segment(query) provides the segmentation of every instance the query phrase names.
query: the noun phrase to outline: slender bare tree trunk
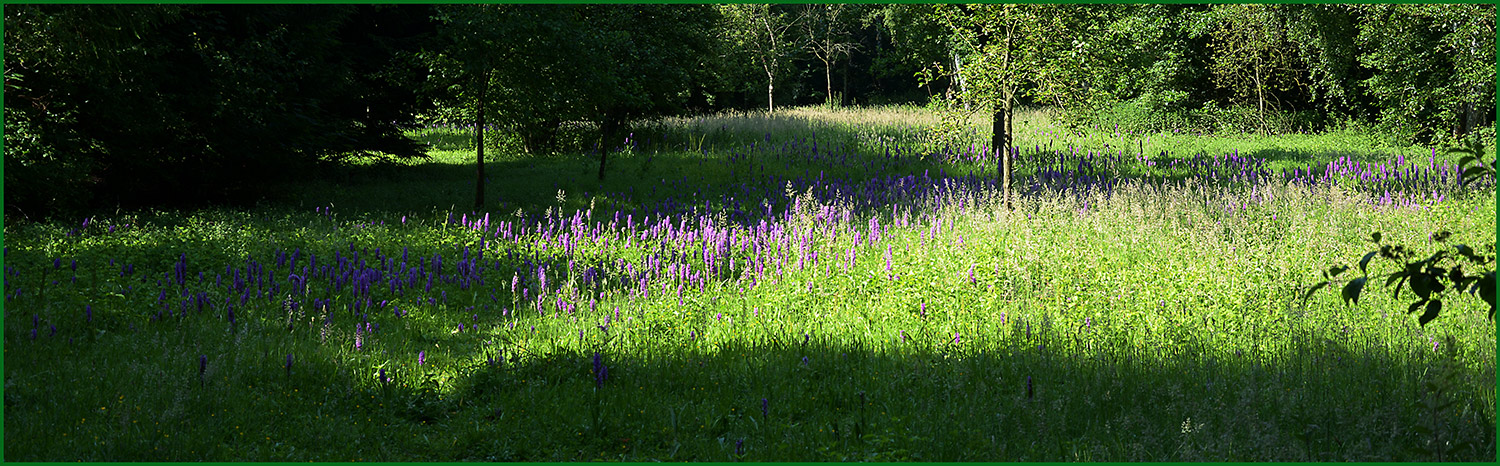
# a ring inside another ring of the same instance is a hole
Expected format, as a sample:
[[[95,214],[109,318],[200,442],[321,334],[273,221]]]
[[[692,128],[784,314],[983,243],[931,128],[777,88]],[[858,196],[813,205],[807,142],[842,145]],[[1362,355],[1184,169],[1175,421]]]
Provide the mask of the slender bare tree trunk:
[[[476,106],[477,118],[475,131],[476,149],[476,173],[475,212],[483,210],[484,204],[485,179],[484,170],[485,147],[484,134],[486,124],[485,115],[485,105],[489,72],[483,72],[479,78],[480,83]]]
[[[849,95],[849,70],[851,59],[845,61],[845,66],[843,67],[842,82],[843,92],[841,96],[841,105],[846,106],[851,105],[851,99]]]
[[[831,82],[831,61],[824,61],[825,65],[825,79],[827,91],[827,96],[826,100],[831,106],[833,102],[833,96]]]
[[[1001,185],[1003,201],[1007,210],[1013,210],[1012,195],[1012,179],[1013,163],[1010,152],[1013,138],[1012,112],[1013,84],[1008,76],[1001,86],[1002,101],[996,106],[997,110],[992,125],[992,144],[995,148],[1000,159],[1000,171],[999,176]],[[1002,68],[1008,74],[1010,70],[1010,50],[1013,45],[1014,25],[1007,25],[1004,43],[1004,54],[1002,58]]]
[[[605,170],[607,158],[612,142],[617,139],[619,125],[613,117],[607,113],[601,124],[600,161],[598,175],[598,179],[602,182],[605,178]]]
[[[774,74],[768,71],[768,112],[774,111]]]
[[[1261,58],[1257,55],[1254,70],[1254,76],[1258,109],[1258,114],[1261,133],[1268,133],[1268,126],[1266,118],[1265,97],[1265,93],[1262,78],[1263,67]]]

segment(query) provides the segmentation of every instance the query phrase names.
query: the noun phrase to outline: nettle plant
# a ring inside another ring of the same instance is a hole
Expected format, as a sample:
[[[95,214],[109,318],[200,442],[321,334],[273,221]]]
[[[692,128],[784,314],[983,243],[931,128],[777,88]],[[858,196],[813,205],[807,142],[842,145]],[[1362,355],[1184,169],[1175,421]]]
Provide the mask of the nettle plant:
[[[1383,243],[1380,232],[1372,233],[1371,240],[1379,248],[1364,255],[1357,264],[1364,276],[1346,281],[1340,294],[1346,304],[1356,303],[1367,283],[1373,278],[1377,280],[1383,276],[1369,274],[1369,264],[1377,257],[1396,266],[1396,270],[1384,276],[1386,289],[1391,287],[1394,299],[1400,299],[1402,289],[1407,289],[1414,300],[1408,307],[1408,313],[1424,311],[1418,318],[1419,324],[1425,326],[1440,314],[1444,300],[1449,292],[1477,295],[1489,305],[1488,318],[1494,319],[1496,304],[1495,297],[1494,244],[1489,245],[1485,255],[1464,244],[1446,244],[1451,232],[1441,231],[1431,235],[1432,242],[1442,245],[1438,250],[1425,257],[1417,251],[1404,245]],[[1351,267],[1345,266],[1334,266],[1322,272],[1325,280],[1314,285],[1303,299],[1326,286]]]
[[[1358,266],[1363,276],[1344,283],[1341,294],[1345,304],[1355,304],[1371,277],[1367,267],[1377,257],[1396,266],[1396,271],[1384,276],[1386,288],[1392,288],[1393,299],[1399,299],[1404,284],[1414,301],[1408,306],[1408,314],[1424,311],[1417,319],[1422,327],[1438,317],[1443,307],[1443,301],[1447,292],[1475,294],[1489,305],[1488,319],[1494,320],[1496,306],[1495,243],[1488,245],[1484,254],[1465,244],[1447,244],[1452,232],[1440,231],[1430,235],[1430,241],[1442,247],[1426,257],[1414,249],[1404,245],[1383,243],[1381,233],[1373,232],[1370,239],[1379,249],[1367,253],[1359,260]],[[1495,177],[1496,161],[1484,162],[1485,144],[1478,138],[1471,138],[1447,152],[1465,154],[1458,163],[1462,169],[1463,184],[1467,185],[1486,176]],[[1329,284],[1350,267],[1341,265],[1332,267],[1323,272],[1324,280],[1314,285],[1303,297],[1304,301],[1314,293]]]

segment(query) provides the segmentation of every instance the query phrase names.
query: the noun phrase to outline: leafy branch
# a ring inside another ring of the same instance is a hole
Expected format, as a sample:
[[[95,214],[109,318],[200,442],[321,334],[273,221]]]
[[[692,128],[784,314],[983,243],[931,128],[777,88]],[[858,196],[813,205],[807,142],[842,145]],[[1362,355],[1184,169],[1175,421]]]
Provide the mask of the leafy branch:
[[[1356,304],[1370,278],[1385,278],[1384,287],[1392,289],[1393,299],[1399,299],[1404,284],[1415,299],[1408,307],[1408,314],[1424,311],[1418,318],[1419,324],[1424,326],[1436,318],[1442,310],[1446,292],[1476,294],[1489,305],[1488,317],[1493,320],[1496,308],[1495,290],[1496,278],[1493,265],[1495,260],[1493,244],[1489,246],[1490,255],[1480,254],[1466,244],[1453,244],[1440,249],[1424,258],[1416,251],[1403,245],[1383,243],[1380,232],[1374,232],[1369,239],[1379,248],[1366,254],[1357,263],[1363,276],[1346,281],[1340,293],[1345,304]],[[1333,266],[1323,272],[1324,280],[1314,285],[1302,298],[1304,303],[1312,294],[1331,283],[1350,266]],[[1370,276],[1368,265],[1377,257],[1397,266],[1397,270],[1384,276]],[[1431,240],[1436,243],[1445,243],[1452,233],[1445,231],[1432,234]],[[1463,268],[1469,265],[1478,272],[1468,272]]]

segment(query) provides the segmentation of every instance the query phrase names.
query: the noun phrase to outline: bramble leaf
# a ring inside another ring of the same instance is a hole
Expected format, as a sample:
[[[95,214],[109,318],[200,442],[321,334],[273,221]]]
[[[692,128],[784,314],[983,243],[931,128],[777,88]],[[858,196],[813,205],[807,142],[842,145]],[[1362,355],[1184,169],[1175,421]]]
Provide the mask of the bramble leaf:
[[[1341,294],[1346,304],[1352,303],[1356,304],[1359,296],[1367,280],[1366,276],[1349,281],[1344,287]]]
[[[1362,273],[1368,274],[1367,269],[1368,264],[1379,251],[1371,251],[1364,256],[1359,262],[1359,266]]]
[[[1489,314],[1489,318],[1493,320],[1496,310],[1496,276],[1494,270],[1481,275],[1480,280],[1477,286],[1480,298],[1490,305]]]
[[[1426,299],[1421,301],[1418,301],[1411,304],[1408,309],[1408,314],[1414,313],[1427,303]]]
[[[1419,325],[1424,326],[1438,316],[1442,306],[1442,302],[1439,300],[1430,300],[1426,306],[1426,311],[1423,315],[1419,317]]]
[[[1302,298],[1305,301],[1315,292],[1329,284],[1328,280],[1318,283],[1313,286],[1304,294]]]

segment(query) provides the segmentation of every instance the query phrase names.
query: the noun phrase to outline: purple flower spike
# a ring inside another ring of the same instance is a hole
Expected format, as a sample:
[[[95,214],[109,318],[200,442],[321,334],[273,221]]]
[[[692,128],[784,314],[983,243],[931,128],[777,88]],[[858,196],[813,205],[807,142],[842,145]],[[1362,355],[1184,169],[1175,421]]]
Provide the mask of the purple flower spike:
[[[285,368],[287,376],[290,377],[293,365],[293,355],[289,353],[286,359]]]
[[[593,370],[596,382],[596,388],[601,388],[607,377],[608,368],[604,365],[601,353],[595,352],[593,359]]]
[[[761,405],[761,409],[763,416],[763,418],[768,417],[768,399],[763,397]]]
[[[386,369],[382,367],[379,371],[379,381],[383,384],[388,383],[389,381],[386,375]]]
[[[423,351],[419,351],[419,355],[418,362],[419,366],[425,364],[425,350]]]
[[[201,379],[206,371],[207,360],[206,355],[200,355],[199,364],[199,373]]]
[[[92,312],[91,305],[86,305],[85,316],[86,314],[86,321],[91,323],[92,319]]]

